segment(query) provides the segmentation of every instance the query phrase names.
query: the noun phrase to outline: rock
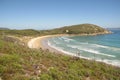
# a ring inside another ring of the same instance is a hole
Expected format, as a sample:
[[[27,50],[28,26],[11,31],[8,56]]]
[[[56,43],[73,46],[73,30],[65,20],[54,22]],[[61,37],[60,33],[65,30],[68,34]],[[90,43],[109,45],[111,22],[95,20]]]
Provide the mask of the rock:
[[[86,80],[90,80],[90,77],[87,77]]]
[[[41,72],[41,70],[37,70],[34,72],[35,73],[33,74],[38,76]]]

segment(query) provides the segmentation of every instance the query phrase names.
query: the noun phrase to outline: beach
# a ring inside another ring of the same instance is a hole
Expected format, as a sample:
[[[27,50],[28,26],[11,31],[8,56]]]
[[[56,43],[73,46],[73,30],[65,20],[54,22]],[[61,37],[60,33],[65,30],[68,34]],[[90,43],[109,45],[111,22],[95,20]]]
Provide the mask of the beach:
[[[27,42],[29,43],[27,44],[29,48],[33,48],[37,49],[41,48],[44,49],[49,46],[45,43],[47,42],[45,42],[48,37],[49,38],[63,36],[93,36],[101,34],[110,34],[112,32],[103,32],[105,33],[101,32],[103,33],[100,32],[100,33],[86,34],[64,34],[50,35],[42,36],[34,38],[33,38]],[[46,45],[47,45],[48,46],[46,46]],[[44,40],[45,40],[45,41],[44,41]]]
[[[29,43],[27,44],[29,48],[37,49],[41,49],[40,48],[44,50],[49,50],[51,52],[60,53],[64,53],[53,48],[48,45],[48,38],[56,37],[63,36],[69,36],[67,35],[61,34],[63,35],[59,34],[61,35],[52,35],[42,36],[34,38],[27,42]]]
[[[120,55],[119,54],[120,48],[119,48],[119,37],[116,37],[119,33],[118,32],[120,31],[114,31],[113,30],[114,34],[105,35],[91,36],[87,35],[89,36],[81,35],[63,35],[65,34],[59,35],[52,35],[42,36],[35,38],[31,39],[28,43],[28,47],[31,48],[39,49],[42,48],[44,50],[49,50],[51,52],[57,53],[61,53],[65,55],[75,56],[86,59],[90,60],[94,60],[94,59],[99,62],[103,62],[109,64],[117,66],[120,66],[119,63],[120,59],[119,58]],[[75,53],[79,52],[80,54],[79,56]],[[117,43],[112,43],[111,40],[116,42]],[[118,38],[117,40],[116,38],[117,38]]]

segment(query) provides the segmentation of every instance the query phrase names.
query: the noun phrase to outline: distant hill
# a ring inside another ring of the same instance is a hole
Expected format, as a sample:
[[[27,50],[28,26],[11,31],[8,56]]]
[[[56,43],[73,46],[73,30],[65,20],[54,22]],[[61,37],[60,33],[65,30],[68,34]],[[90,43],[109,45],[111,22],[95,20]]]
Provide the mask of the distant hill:
[[[58,33],[59,34],[98,34],[98,33],[102,34],[106,33],[104,34],[109,33],[111,32],[99,26],[92,24],[80,24],[78,25],[66,26],[64,27],[51,30],[50,32],[54,34]]]
[[[0,27],[0,30],[9,30],[11,29],[7,28]]]
[[[40,34],[40,31],[35,30],[31,29],[19,30],[13,30],[5,29],[7,30],[3,29],[5,30],[0,30],[0,34],[4,33],[5,34],[14,35],[18,35],[31,36],[29,35],[33,36],[34,35],[35,36]]]
[[[120,28],[106,28],[109,30],[120,30]]]
[[[5,33],[6,34],[17,35],[32,36],[43,35],[47,35],[62,34],[73,34],[77,35],[81,34],[79,35],[84,34],[90,35],[88,34],[92,35],[90,34],[94,35],[99,34],[106,34],[111,32],[99,26],[92,24],[78,24],[80,25],[75,25],[67,26],[63,27],[50,30],[39,30],[41,31],[31,29],[19,30],[10,30],[7,28],[1,28],[0,30],[0,34]]]

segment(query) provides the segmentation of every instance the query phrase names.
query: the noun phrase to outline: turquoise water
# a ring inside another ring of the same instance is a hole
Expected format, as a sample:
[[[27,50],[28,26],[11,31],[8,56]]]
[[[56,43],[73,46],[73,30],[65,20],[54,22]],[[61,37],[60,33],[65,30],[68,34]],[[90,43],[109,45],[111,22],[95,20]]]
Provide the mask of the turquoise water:
[[[99,35],[95,36],[71,36],[73,37],[69,36],[60,37],[50,38],[48,41],[48,45],[54,48],[67,54],[68,54],[81,57],[81,58],[92,59],[97,60],[95,61],[100,61],[110,64],[117,66],[120,66],[120,30],[110,30],[114,33],[112,34]],[[78,52],[79,54],[79,55],[77,54]]]

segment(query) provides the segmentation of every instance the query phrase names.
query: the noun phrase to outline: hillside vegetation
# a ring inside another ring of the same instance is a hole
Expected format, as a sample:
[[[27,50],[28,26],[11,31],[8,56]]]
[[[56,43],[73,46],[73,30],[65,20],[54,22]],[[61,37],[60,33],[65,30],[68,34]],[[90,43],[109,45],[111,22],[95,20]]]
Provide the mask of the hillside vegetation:
[[[8,36],[11,35],[16,37],[20,36],[21,37],[28,36],[45,35],[49,33],[49,34],[53,34],[51,31],[50,33],[48,32],[53,30],[44,31],[26,30],[1,30],[0,33],[0,79],[3,80],[120,80],[120,68],[110,65],[104,64],[106,63],[97,62],[93,60],[87,60],[76,57],[72,57],[70,56],[64,55],[57,53],[52,53],[48,51],[50,50],[46,50],[38,49],[40,50],[34,49],[30,49],[25,45],[21,44],[20,40],[18,38],[10,37]],[[55,30],[57,30],[56,28]]]
[[[3,35],[9,35],[22,36],[38,36],[40,33],[41,32],[36,30],[30,29],[26,29],[24,30],[0,30],[0,34]]]
[[[32,49],[30,49],[26,46],[18,44],[10,40],[11,41],[7,41],[2,38],[2,36],[0,36],[0,78],[3,80],[88,80],[86,79],[93,80],[120,80],[120,68],[115,67],[113,66],[98,62],[81,59],[76,57],[72,57],[65,55],[64,55],[57,53],[52,53],[47,50],[38,49],[40,50]]]
[[[110,33],[111,32],[99,26],[92,24],[81,24],[79,25],[65,26],[65,27],[54,29],[49,31],[50,33],[55,34],[95,34],[100,33],[100,34],[104,33],[102,34],[106,33]]]
[[[19,35],[26,36],[32,36],[45,35],[60,34],[89,34],[87,35],[92,34],[104,34],[109,33],[111,32],[103,28],[96,25],[90,24],[82,24],[78,25],[66,26],[65,27],[53,29],[51,30],[38,30],[40,31],[31,29],[21,30],[0,30],[1,33],[0,34],[4,34],[2,33],[12,35],[16,35],[21,36]]]

